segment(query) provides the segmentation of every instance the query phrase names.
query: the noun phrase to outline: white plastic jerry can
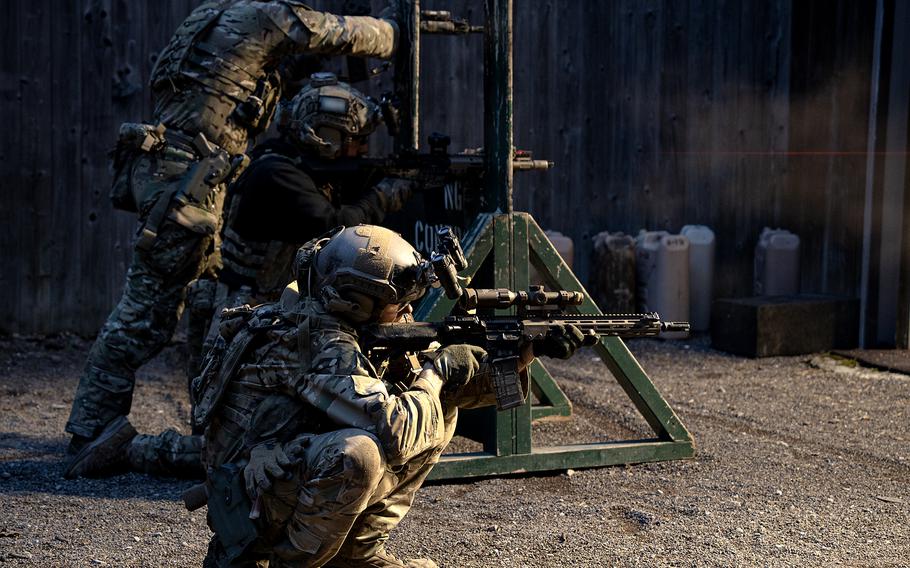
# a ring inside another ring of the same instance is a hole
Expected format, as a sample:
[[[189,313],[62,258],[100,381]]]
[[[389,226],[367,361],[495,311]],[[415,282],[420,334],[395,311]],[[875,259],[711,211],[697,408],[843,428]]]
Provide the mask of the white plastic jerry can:
[[[689,288],[690,322],[692,331],[705,331],[710,327],[711,307],[713,299],[713,287],[715,252],[715,234],[709,227],[702,225],[685,225],[679,233],[689,239]]]
[[[799,293],[800,267],[800,240],[798,236],[786,230],[764,227],[756,244],[754,262],[754,295],[765,296],[794,295]]]
[[[646,231],[642,230],[636,239],[636,259],[638,282],[637,286],[639,310],[645,312],[657,311],[663,321],[689,321],[689,242],[686,236],[678,235],[671,235],[665,231]]]

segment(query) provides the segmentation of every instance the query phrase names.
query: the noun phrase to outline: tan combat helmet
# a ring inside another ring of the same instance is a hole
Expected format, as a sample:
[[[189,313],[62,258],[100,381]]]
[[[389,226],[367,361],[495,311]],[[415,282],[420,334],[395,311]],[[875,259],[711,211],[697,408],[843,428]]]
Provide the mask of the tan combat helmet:
[[[298,255],[299,268],[298,281],[303,280],[305,271],[311,295],[320,301],[328,311],[351,321],[359,323],[374,320],[388,304],[405,304],[419,299],[431,283],[431,270],[418,251],[398,234],[383,227],[368,225],[359,225],[354,227],[336,229],[325,238],[312,241],[303,247]]]
[[[316,150],[321,157],[330,159],[338,157],[352,148],[356,152],[361,142],[374,131],[382,119],[380,107],[367,96],[345,83],[339,82],[334,73],[320,72],[312,75],[309,83],[290,101],[282,104],[279,122],[279,130],[293,141]]]

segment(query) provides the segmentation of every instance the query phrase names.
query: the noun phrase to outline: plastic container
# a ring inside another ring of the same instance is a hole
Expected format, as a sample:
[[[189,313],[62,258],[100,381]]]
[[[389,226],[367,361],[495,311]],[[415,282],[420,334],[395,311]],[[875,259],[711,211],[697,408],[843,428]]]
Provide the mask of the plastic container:
[[[591,270],[592,285],[590,291],[599,308],[604,312],[621,313],[630,313],[636,311],[635,293],[636,281],[635,242],[634,238],[621,232],[613,233],[604,231],[593,237],[594,260]]]
[[[671,235],[665,231],[655,231],[649,232],[642,230],[636,238],[637,296],[639,310],[645,312],[657,312],[664,321],[689,321],[689,240],[683,235]]]
[[[715,249],[715,234],[709,227],[702,225],[685,225],[679,233],[689,239],[689,288],[690,322],[692,331],[707,331],[710,325],[711,307],[713,299],[713,288]]]
[[[573,268],[574,248],[573,240],[569,237],[564,235],[561,232],[548,230],[544,232],[563,260],[571,270]],[[545,282],[542,276],[533,266],[529,266],[529,285],[544,284]]]
[[[794,295],[799,293],[800,270],[799,264],[800,250],[800,240],[798,236],[786,230],[765,227],[762,231],[755,249],[754,266],[754,294],[760,296],[771,296]]]

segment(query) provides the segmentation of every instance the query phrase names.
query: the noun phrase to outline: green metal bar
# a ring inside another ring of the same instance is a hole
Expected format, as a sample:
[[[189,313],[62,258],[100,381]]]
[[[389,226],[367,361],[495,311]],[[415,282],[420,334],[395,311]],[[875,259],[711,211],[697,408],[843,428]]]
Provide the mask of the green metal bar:
[[[653,430],[662,439],[691,441],[691,435],[642,369],[621,339],[608,337],[602,339],[595,348],[596,351]],[[585,297],[584,303],[576,309],[581,313],[598,314],[602,313],[590,296],[568,267],[535,221],[528,215],[529,235],[532,263],[547,281],[547,283],[557,289],[583,292]]]
[[[523,429],[521,413],[523,407],[497,413],[494,420],[495,428],[492,437],[485,442],[485,451],[497,455],[511,455],[517,453],[527,453],[530,449],[530,427],[525,437],[529,440],[521,441]],[[493,287],[511,288],[513,281],[513,233],[512,218],[508,215],[496,215],[493,220]],[[528,425],[530,420],[528,412]]]
[[[529,273],[528,223],[527,217],[514,215],[503,215],[504,221],[511,225],[509,233],[511,237],[510,290],[524,290],[528,289]],[[511,410],[512,422],[514,435],[513,442],[513,453],[530,453],[532,449],[532,433],[531,429],[532,413],[532,403],[530,393],[526,393],[527,397],[524,405]]]
[[[692,441],[691,435],[654,385],[621,339],[613,337],[602,338],[594,348],[638,410],[660,438],[678,441]]]
[[[585,444],[536,448],[531,453],[500,456],[476,453],[444,455],[427,478],[433,480],[456,479],[530,472],[593,467],[686,459],[694,456],[694,447],[691,441],[662,441],[653,439],[631,441]]]
[[[539,359],[535,359],[529,368],[532,391],[537,398],[540,404],[532,407],[532,420],[550,416],[571,416],[572,412],[571,402],[555,381]]]

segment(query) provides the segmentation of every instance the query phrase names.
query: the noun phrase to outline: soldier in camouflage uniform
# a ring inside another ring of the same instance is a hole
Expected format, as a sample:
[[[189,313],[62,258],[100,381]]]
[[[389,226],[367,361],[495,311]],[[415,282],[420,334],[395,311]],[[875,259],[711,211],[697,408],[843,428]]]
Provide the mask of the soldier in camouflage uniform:
[[[340,225],[380,224],[387,214],[399,210],[413,191],[414,181],[394,178],[377,179],[351,168],[345,172],[331,167],[340,157],[356,158],[366,153],[368,138],[382,120],[379,106],[368,97],[328,73],[315,73],[308,85],[290,101],[281,105],[278,122],[279,136],[252,149],[250,166],[229,189],[221,250],[223,265],[217,280],[198,280],[192,285],[187,304],[192,318],[188,378],[198,376],[200,360],[216,336],[217,321],[209,328],[208,322],[225,307],[276,301],[291,277],[291,266],[296,251],[304,243]],[[206,334],[210,340],[203,346]]]
[[[436,566],[429,560],[401,563],[385,550],[384,543],[411,506],[416,493],[454,433],[459,408],[494,404],[495,400],[486,352],[474,346],[455,345],[422,354],[410,374],[399,371],[386,360],[369,360],[360,347],[358,329],[366,323],[399,321],[410,313],[410,302],[422,295],[428,283],[429,268],[414,248],[387,228],[360,225],[306,245],[298,256],[300,298],[287,294],[280,303],[228,311],[221,322],[221,333],[199,380],[195,421],[206,425],[204,460],[208,474],[209,523],[215,532],[206,566],[250,566],[267,559],[270,566]],[[582,343],[581,333],[575,328],[524,351],[521,358],[527,365],[536,353],[569,355]]]
[[[66,431],[73,435],[69,452],[77,455],[99,437],[116,439],[129,435],[129,424],[120,419],[130,412],[136,370],[158,353],[172,335],[183,306],[185,286],[211,263],[219,230],[226,183],[243,168],[248,137],[266,128],[280,91],[275,70],[282,59],[300,53],[347,54],[391,58],[398,38],[394,21],[367,17],[342,17],[314,11],[296,0],[226,0],[203,3],[185,20],[159,57],[150,79],[155,105],[153,124],[123,124],[115,153],[112,197],[116,206],[139,212],[139,235],[122,297],[94,343],[75,396]]]

